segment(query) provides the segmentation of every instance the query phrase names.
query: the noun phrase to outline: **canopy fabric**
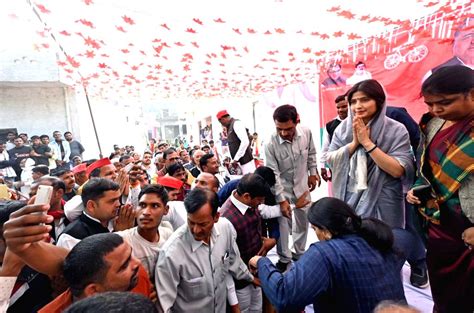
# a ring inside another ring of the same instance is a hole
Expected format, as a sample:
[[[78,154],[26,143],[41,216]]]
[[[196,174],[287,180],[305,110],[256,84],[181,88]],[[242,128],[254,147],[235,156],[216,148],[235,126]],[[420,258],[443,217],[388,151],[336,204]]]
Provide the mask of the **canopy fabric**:
[[[413,20],[454,4],[447,2],[411,0],[385,1],[370,0],[362,1],[339,0],[335,1],[294,0],[195,1],[96,0],[33,0],[29,1],[3,1],[2,6],[2,20],[11,29],[20,29],[25,21],[36,24],[35,49],[42,51],[56,51],[64,82],[75,85],[85,85],[90,92],[105,96],[146,93],[152,97],[210,97],[214,96],[243,97],[252,96],[284,86],[307,81],[317,82],[318,64],[325,61],[334,51],[347,51],[349,46],[399,27],[408,27]],[[18,35],[12,33],[2,35],[7,43]]]

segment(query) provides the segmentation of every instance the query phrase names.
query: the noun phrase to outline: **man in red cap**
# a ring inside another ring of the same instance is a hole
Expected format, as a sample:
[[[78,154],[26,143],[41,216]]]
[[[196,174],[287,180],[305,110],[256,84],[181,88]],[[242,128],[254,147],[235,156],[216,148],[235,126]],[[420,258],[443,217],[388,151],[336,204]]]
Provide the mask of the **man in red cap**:
[[[223,127],[227,128],[227,136],[228,144],[232,160],[232,165],[236,167],[240,165],[244,175],[248,173],[253,173],[256,169],[250,145],[249,135],[245,127],[240,120],[232,118],[226,110],[222,110],[217,113],[217,118]]]
[[[180,180],[176,178],[169,176],[158,177],[157,183],[165,188],[168,194],[168,200],[171,201],[176,201],[181,192],[181,188],[182,188],[184,183]]]
[[[110,179],[114,181],[117,179],[117,171],[115,167],[108,158],[104,158],[97,161],[96,161],[87,167],[86,171],[86,175],[88,178],[97,177],[106,178]]]
[[[118,173],[116,168],[108,158],[104,158],[94,162],[87,167],[85,172],[87,179],[98,178],[105,178],[115,182],[120,186],[119,190],[121,195],[121,203],[127,203],[128,198],[130,191],[130,185],[128,173],[122,168]],[[65,208],[65,213],[67,217],[71,222],[77,219],[82,213],[85,206],[82,202],[81,195],[82,189],[79,187],[78,194],[66,203]]]
[[[183,201],[178,201],[178,198],[181,194],[184,183],[180,180],[171,176],[167,176],[159,177],[157,181],[158,184],[164,187],[167,192],[168,196],[168,201],[167,205],[169,209],[167,215],[163,216],[163,221],[169,222],[174,230],[185,223],[186,219],[186,214]]]
[[[72,171],[74,175],[75,181],[79,186],[81,186],[87,181],[87,177],[86,173],[87,165],[86,163],[82,163],[72,168]]]

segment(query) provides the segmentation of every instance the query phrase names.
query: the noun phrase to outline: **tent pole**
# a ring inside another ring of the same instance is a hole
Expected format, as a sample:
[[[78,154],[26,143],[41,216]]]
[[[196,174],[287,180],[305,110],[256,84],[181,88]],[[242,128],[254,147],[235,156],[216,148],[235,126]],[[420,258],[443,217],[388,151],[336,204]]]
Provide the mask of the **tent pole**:
[[[93,126],[94,132],[99,150],[99,156],[101,160],[103,157],[102,151],[98,135],[94,118],[92,111],[91,106],[89,99],[88,93],[86,88],[84,84],[83,86],[83,90],[84,88],[85,95],[89,110],[91,119]]]

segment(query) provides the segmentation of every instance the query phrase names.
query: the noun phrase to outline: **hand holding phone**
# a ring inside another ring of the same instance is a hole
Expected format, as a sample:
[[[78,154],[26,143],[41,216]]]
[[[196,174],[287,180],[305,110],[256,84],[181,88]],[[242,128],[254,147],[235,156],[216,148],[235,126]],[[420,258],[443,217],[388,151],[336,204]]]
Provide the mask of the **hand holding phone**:
[[[35,201],[34,203],[35,205],[40,204],[50,204],[50,202],[52,195],[53,191],[53,187],[51,186],[43,185],[39,185],[37,191]]]
[[[421,186],[417,186],[412,189],[413,193],[414,196],[418,198],[421,203],[421,205],[425,205],[427,201],[434,198],[432,194],[431,186],[429,185],[419,185]]]
[[[132,162],[131,162],[125,166],[124,169],[126,173],[129,173],[131,171],[135,164]]]

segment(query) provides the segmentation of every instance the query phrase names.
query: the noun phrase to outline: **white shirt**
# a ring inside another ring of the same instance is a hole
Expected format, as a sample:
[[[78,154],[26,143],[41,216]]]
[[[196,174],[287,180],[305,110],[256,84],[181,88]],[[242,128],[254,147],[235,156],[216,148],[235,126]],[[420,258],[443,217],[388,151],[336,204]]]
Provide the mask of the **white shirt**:
[[[64,158],[61,160],[61,149],[60,144],[53,140],[54,141],[50,142],[49,146],[51,149],[55,158],[55,159],[63,161],[67,162],[71,161],[69,160],[71,152],[71,151],[69,143],[65,140],[62,140],[62,144],[64,149],[64,154],[65,152]]]
[[[64,248],[70,250],[78,243],[82,240],[81,239],[77,239],[66,233],[62,233],[56,245]],[[96,222],[101,223],[99,220],[91,216],[84,211],[84,213],[87,217]],[[108,228],[111,232],[113,229],[113,223],[109,223]]]
[[[15,144],[9,141],[7,141],[5,145],[5,148],[7,151],[15,147]]]
[[[330,143],[330,139],[329,134],[327,131],[326,127],[325,125],[323,132],[323,142],[321,152],[321,156],[319,160],[320,166],[320,168],[325,168],[326,166],[326,156]],[[341,118],[338,116],[334,119],[336,119],[342,122]]]
[[[0,312],[6,312],[9,305],[10,296],[15,284],[17,277],[6,277],[2,276],[1,278],[0,276]]]
[[[158,242],[151,242],[142,237],[138,232],[138,227],[136,227],[122,231],[116,232],[119,235],[125,239],[129,244],[132,248],[132,252],[133,256],[139,260],[142,264],[148,273],[153,282],[156,263],[158,258],[159,252],[166,241],[172,234],[173,232],[170,228],[158,226],[158,230],[160,237]]]
[[[3,169],[0,169],[0,174],[4,176],[5,177],[16,177],[16,174],[12,167],[7,167]],[[8,161],[9,159],[9,155],[6,149],[0,153],[0,161]]]
[[[230,199],[231,201],[241,213],[243,215],[245,215],[246,212],[249,207],[248,206],[237,199],[235,198],[234,193],[237,191],[233,191],[230,196]]]
[[[233,161],[237,161],[244,156],[246,150],[249,145],[249,140],[246,129],[245,128],[242,122],[238,120],[234,120],[233,129],[240,141],[240,145],[233,159]]]
[[[182,201],[169,201],[167,204],[169,208],[168,213],[162,217],[162,222],[165,221],[169,222],[172,226],[174,230],[176,230],[181,226],[186,223],[187,217],[187,212],[184,206],[184,202]]]

